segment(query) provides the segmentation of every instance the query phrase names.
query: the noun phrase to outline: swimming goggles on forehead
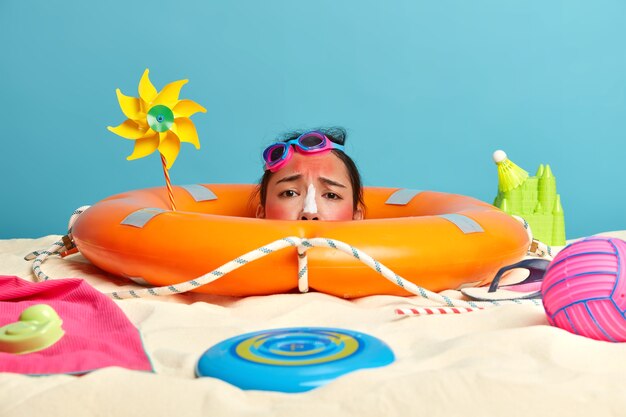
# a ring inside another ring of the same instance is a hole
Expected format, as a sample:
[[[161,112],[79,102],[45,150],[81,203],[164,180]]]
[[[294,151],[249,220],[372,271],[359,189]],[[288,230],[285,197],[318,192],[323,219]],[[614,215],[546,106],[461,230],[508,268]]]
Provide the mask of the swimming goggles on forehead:
[[[318,131],[313,131],[302,134],[298,138],[284,142],[278,142],[271,145],[266,148],[263,153],[263,158],[265,162],[265,169],[270,171],[275,172],[282,168],[292,158],[294,150],[303,154],[315,154],[329,151],[333,149],[344,150],[344,146],[335,143],[322,133]]]

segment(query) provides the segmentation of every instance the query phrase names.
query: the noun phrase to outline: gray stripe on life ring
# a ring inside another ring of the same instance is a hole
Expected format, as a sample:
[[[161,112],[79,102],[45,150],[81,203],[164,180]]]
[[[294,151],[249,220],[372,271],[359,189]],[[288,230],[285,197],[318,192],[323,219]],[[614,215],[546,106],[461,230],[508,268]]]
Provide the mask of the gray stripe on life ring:
[[[121,223],[123,225],[127,225],[135,227],[140,228],[144,227],[151,219],[160,214],[166,211],[166,210],[158,208],[144,208],[136,211],[128,215]]]
[[[200,202],[214,200],[218,198],[211,190],[206,187],[199,184],[189,184],[191,185],[186,185],[180,186],[184,189],[193,197],[196,202]]]
[[[396,191],[388,198],[385,204],[392,205],[405,205],[409,203],[415,196],[422,192],[422,190],[418,190],[410,189],[403,188]]]
[[[484,231],[480,225],[474,220],[464,215],[456,213],[452,213],[450,214],[442,214],[437,216],[447,220],[451,222],[457,226],[462,232],[466,234],[475,233],[480,233]]]
[[[124,277],[132,281],[137,284],[144,286],[147,286],[152,285],[144,279],[140,277],[136,277],[126,276]]]

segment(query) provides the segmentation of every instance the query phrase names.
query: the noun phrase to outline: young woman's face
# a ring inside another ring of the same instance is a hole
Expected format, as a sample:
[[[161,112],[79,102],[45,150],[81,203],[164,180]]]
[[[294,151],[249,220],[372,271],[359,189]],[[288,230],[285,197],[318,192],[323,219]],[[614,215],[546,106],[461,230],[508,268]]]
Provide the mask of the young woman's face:
[[[353,190],[346,166],[334,153],[330,152],[317,155],[303,155],[295,151],[290,161],[282,168],[273,174],[268,182],[265,208],[259,205],[256,215],[259,218],[289,220],[362,220],[362,210],[353,211]]]

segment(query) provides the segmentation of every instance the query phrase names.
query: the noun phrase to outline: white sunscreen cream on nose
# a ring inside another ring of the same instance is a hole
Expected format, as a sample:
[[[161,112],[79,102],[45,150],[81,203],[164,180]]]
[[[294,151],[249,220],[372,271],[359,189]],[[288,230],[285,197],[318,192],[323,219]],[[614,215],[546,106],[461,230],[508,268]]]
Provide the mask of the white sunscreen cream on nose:
[[[307,196],[306,194],[304,205],[303,212],[308,213],[314,214],[317,213],[317,209],[315,197],[316,190],[313,184],[310,184],[307,191]]]

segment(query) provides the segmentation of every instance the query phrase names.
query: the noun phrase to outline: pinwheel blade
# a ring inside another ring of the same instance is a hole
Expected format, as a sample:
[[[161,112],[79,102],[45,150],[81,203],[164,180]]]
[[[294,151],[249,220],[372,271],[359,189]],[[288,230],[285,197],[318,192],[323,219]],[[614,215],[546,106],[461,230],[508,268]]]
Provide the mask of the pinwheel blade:
[[[195,126],[191,120],[187,118],[177,118],[174,122],[175,128],[175,132],[181,142],[190,143],[194,145],[196,149],[200,149],[200,144],[197,132]]]
[[[160,143],[158,147],[159,152],[165,157],[166,161],[166,168],[170,169],[177,157],[180,149],[180,141],[176,134],[170,130],[161,134],[161,139]]]
[[[114,127],[108,126],[107,129],[112,132],[124,138],[133,140],[138,139],[142,137],[146,134],[146,130],[141,128],[137,123],[131,120],[127,120],[118,126]]]
[[[148,105],[154,100],[157,95],[157,91],[151,82],[149,78],[149,69],[146,69],[143,74],[139,83],[138,92],[141,99]]]
[[[152,102],[151,106],[162,105],[166,106],[171,109],[177,104],[181,88],[189,81],[187,80],[178,80],[166,85],[158,94]]]
[[[129,119],[136,120],[141,118],[141,106],[140,99],[138,98],[127,96],[122,93],[120,89],[116,89],[117,98],[121,109],[125,116]]]
[[[146,137],[137,139],[135,142],[133,153],[127,157],[127,160],[133,160],[141,158],[151,154],[158,148],[160,140],[159,139],[159,134],[155,132],[155,134],[151,136]]]
[[[187,118],[198,112],[206,113],[206,109],[202,106],[195,102],[187,99],[183,99],[178,102],[172,109],[173,113],[176,118],[183,117]]]

